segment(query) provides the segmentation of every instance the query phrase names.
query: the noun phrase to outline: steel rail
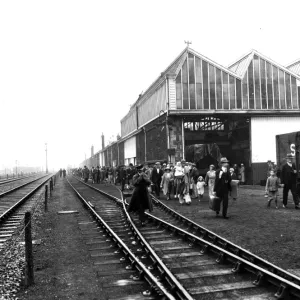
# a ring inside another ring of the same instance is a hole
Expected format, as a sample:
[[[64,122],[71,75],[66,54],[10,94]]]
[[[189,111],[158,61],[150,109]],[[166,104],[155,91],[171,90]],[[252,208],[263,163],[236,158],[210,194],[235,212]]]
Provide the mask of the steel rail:
[[[43,185],[53,176],[47,175],[46,175],[48,178],[43,181],[43,182],[33,189],[27,194],[23,197],[16,203],[8,209],[3,213],[0,216],[0,224],[12,213],[14,212],[16,208],[17,208],[38,190]],[[44,178],[45,176],[42,177],[42,178],[38,178],[40,179]]]
[[[49,176],[49,174],[47,175],[45,175],[35,179],[29,182],[27,182],[23,184],[9,190],[2,193],[0,193],[0,199],[3,195],[4,196],[15,191],[32,183],[45,177]]]
[[[245,259],[230,252],[225,249],[218,246],[180,228],[163,220],[152,215],[146,212],[147,217],[152,221],[158,223],[167,228],[171,230],[174,234],[178,234],[183,236],[194,244],[203,246],[201,251],[200,251],[203,255],[209,251],[213,252],[219,255],[216,261],[219,263],[225,262],[223,261],[228,260],[236,264],[232,270],[233,273],[237,273],[243,270],[247,270],[257,275],[257,279],[252,284],[259,286],[265,281],[267,281],[279,288],[275,295],[276,298],[281,299],[288,297],[289,292],[294,296],[300,298],[300,286],[255,264]]]
[[[88,209],[96,220],[102,227],[117,245],[119,249],[121,249],[124,254],[131,262],[131,266],[136,268],[139,273],[140,279],[145,278],[153,290],[157,289],[168,299],[172,300],[176,300],[172,294],[168,292],[162,283],[157,280],[157,279],[138,258],[134,254],[127,246],[110,227],[93,208],[88,201],[86,201],[82,195],[78,192],[67,178],[67,181],[74,191],[79,198],[84,204]],[[92,188],[98,192],[102,193],[109,198],[113,200],[117,200],[116,205],[122,205],[121,200],[113,196],[99,190],[83,182],[82,183],[91,188]]]
[[[170,214],[175,218],[182,220],[189,227],[194,230],[194,234],[200,232],[202,238],[208,237],[213,240],[214,244],[219,244],[225,249],[240,257],[249,261],[277,275],[295,283],[300,286],[300,278],[297,276],[269,262],[245,249],[235,244],[211,231],[189,219],[166,205],[160,201],[152,195],[151,196],[155,203],[159,206],[166,212]]]
[[[33,177],[35,176],[33,175],[29,175],[31,176],[26,176],[13,179],[5,180],[0,180],[0,185],[4,185],[4,184],[12,182],[17,181],[28,178]]]

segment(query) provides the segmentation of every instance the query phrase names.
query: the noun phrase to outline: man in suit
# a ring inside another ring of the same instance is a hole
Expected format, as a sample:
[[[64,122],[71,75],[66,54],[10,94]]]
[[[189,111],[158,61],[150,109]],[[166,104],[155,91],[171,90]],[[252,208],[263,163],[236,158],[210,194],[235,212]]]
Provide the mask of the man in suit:
[[[283,190],[283,208],[286,208],[287,205],[288,195],[289,190],[291,190],[292,195],[295,206],[295,209],[299,209],[299,200],[297,195],[296,194],[296,190],[297,172],[296,167],[294,163],[292,163],[293,156],[289,153],[286,158],[286,164],[283,165],[281,173],[281,184],[283,184],[284,185]]]
[[[225,158],[221,158],[220,163],[221,168],[216,171],[216,176],[214,188],[214,191],[217,197],[219,197],[222,203],[222,212],[223,218],[228,219],[227,213],[228,205],[228,194],[230,190],[231,192],[231,184],[230,186],[231,181],[231,177],[229,169],[229,164],[228,166],[229,161],[224,157]],[[218,216],[219,212],[220,211],[216,211],[216,216]]]
[[[151,174],[151,178],[150,178],[152,183],[153,183],[155,191],[157,198],[161,197],[160,196],[160,186],[163,174],[163,171],[161,169],[161,164],[158,162],[157,162],[154,167]]]

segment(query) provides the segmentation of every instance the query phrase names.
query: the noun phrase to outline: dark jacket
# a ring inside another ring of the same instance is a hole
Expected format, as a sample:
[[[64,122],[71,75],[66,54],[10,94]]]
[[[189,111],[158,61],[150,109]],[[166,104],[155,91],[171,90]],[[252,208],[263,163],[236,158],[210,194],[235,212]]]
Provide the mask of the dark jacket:
[[[158,173],[157,170],[159,170],[155,167],[154,167],[151,174],[151,180],[155,185],[155,183],[159,183],[160,184],[162,179],[163,173],[163,172],[160,168]]]
[[[229,170],[226,171],[228,172],[222,174],[221,178],[219,178],[220,172],[223,169],[218,169],[216,172],[216,176],[214,188],[214,191],[218,197],[222,197],[224,194],[229,192],[230,190],[231,192],[231,186],[230,184],[231,180],[231,176]]]
[[[133,185],[135,186],[131,199],[128,209],[129,212],[131,212],[148,209],[151,211],[153,210],[152,201],[151,199],[147,188],[151,183],[148,177],[145,173],[141,173],[133,176]]]
[[[121,167],[119,171],[119,179],[121,180],[125,180],[127,176],[127,172],[125,168]]]
[[[296,183],[297,174],[293,172],[296,170],[296,167],[294,163],[293,163],[291,168],[287,163],[284,165],[283,165],[281,173],[281,183],[284,184],[292,184]]]

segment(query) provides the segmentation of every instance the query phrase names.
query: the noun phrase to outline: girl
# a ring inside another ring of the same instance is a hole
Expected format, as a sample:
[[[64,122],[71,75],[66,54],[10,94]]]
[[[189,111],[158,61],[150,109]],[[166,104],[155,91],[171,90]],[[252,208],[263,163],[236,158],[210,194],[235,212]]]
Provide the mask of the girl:
[[[208,184],[209,190],[209,196],[213,196],[213,192],[215,183],[216,175],[215,167],[214,165],[210,165],[209,170],[206,175],[205,180],[207,186]]]
[[[171,190],[172,185],[171,184],[173,180],[173,175],[170,171],[170,167],[166,165],[165,172],[163,175],[161,183],[161,187],[163,191],[163,194],[167,196],[167,200],[170,200],[170,196]]]
[[[205,182],[202,176],[199,176],[197,183],[197,190],[199,198],[199,203],[200,201],[203,197],[204,193],[204,190]]]
[[[174,170],[175,183],[174,181],[175,187],[175,199],[178,198],[179,198],[179,196],[182,191],[182,184],[184,177],[184,170],[180,162],[177,162],[175,167]]]

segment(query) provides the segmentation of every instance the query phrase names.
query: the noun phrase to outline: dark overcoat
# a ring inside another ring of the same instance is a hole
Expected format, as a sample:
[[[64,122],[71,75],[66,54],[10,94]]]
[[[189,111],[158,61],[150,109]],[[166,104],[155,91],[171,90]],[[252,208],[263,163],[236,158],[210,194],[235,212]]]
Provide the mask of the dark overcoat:
[[[151,199],[148,191],[148,187],[151,183],[151,182],[145,173],[140,173],[142,174],[138,174],[134,175],[133,180],[134,189],[128,209],[129,212],[134,212],[136,211],[149,209],[149,212],[153,210],[152,200]]]
[[[230,184],[231,180],[231,176],[229,170],[226,171],[228,172],[223,172],[221,178],[220,177],[220,171],[222,171],[222,169],[218,169],[216,172],[216,176],[214,190],[215,191],[217,196],[222,198],[223,196],[224,195],[230,191],[231,191],[231,186]]]
[[[296,167],[294,163],[293,163],[291,168],[287,163],[284,165],[283,165],[281,173],[281,183],[286,185],[291,184],[296,184],[296,182],[297,174],[293,171],[296,170]]]

